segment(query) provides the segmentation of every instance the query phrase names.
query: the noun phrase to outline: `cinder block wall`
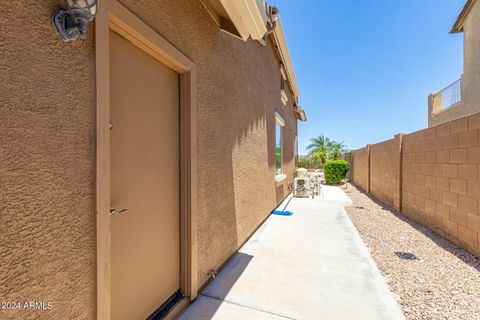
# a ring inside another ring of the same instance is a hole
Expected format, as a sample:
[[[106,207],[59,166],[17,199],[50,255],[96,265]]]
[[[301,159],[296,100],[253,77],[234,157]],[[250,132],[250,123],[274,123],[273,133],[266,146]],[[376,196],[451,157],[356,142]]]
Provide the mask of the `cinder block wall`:
[[[400,183],[401,179],[400,174],[401,158],[400,149],[401,135],[397,135],[394,139],[389,140],[376,144],[370,146],[370,193],[380,200],[399,210],[401,205],[400,202]]]
[[[480,217],[478,213],[477,204],[480,197],[480,185],[478,173],[480,162],[479,132],[480,126],[480,113],[449,122],[405,136],[403,144],[403,210],[406,215],[423,224],[465,249],[480,257],[478,232],[480,232]]]
[[[351,164],[353,160],[352,161],[353,153],[354,152],[346,152],[348,153],[343,154],[341,158],[341,159],[346,161],[350,163]],[[348,179],[352,179],[352,172],[353,170],[352,166],[348,172],[347,171],[346,178]]]
[[[351,176],[352,180],[359,186],[363,189],[367,191],[369,190],[368,182],[369,178],[369,155],[368,146],[357,150],[352,151]]]
[[[370,146],[370,193],[379,199],[391,205],[395,202],[396,195],[400,196],[400,207],[404,214],[422,224],[466,250],[480,257],[480,218],[478,205],[480,198],[480,113],[479,113],[410,134]],[[365,190],[365,162],[353,158],[353,181]],[[365,148],[353,152],[358,158],[365,159]],[[401,158],[401,164],[398,168],[394,163]],[[395,181],[396,177],[401,178],[401,184]]]

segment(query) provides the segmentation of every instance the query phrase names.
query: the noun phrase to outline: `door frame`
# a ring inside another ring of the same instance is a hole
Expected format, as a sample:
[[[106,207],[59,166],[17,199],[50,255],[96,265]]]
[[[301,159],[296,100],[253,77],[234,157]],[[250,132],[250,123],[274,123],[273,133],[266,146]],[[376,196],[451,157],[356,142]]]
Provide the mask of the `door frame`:
[[[111,247],[110,184],[110,82],[110,59],[109,30],[117,32],[139,48],[180,74],[180,222],[180,288],[183,294],[191,300],[195,299],[198,293],[197,191],[197,138],[196,73],[195,64],[155,31],[116,0],[104,0],[100,2],[95,22],[96,95],[96,319],[111,320]]]

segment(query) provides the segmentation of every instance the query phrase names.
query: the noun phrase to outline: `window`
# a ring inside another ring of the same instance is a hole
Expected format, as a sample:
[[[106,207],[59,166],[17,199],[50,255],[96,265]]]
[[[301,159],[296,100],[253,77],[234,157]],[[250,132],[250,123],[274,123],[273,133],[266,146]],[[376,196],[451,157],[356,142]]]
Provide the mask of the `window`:
[[[283,173],[282,164],[282,130],[283,132],[282,127],[278,122],[276,125],[276,175],[281,174]]]
[[[283,144],[284,136],[283,138],[285,122],[281,116],[276,112],[276,120],[275,143],[275,152],[276,152],[275,156],[276,162],[276,178],[277,182],[283,181],[286,177],[283,173]]]
[[[281,84],[280,97],[283,104],[284,105],[286,106],[288,101],[288,97],[286,93],[285,86],[285,81],[283,77],[281,79]]]
[[[298,156],[298,135],[296,134],[295,136],[293,149],[294,151],[295,157],[297,160]]]
[[[280,69],[281,74],[280,91],[280,95],[282,103],[286,106],[288,101],[288,97],[286,91],[286,79],[287,79],[285,71],[282,65]]]

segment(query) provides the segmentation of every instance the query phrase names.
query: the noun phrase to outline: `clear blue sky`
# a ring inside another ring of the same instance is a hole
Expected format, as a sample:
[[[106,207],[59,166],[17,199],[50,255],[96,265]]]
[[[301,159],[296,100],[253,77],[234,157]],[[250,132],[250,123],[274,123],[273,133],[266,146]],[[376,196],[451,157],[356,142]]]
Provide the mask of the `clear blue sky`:
[[[448,34],[466,0],[271,0],[268,2],[279,7],[300,91],[300,103],[305,109],[309,120],[305,123],[299,123],[299,154],[305,154],[310,138],[323,134],[335,140],[344,141],[349,149],[353,149],[392,138],[395,133],[415,131],[427,127],[428,94],[438,91],[458,79],[463,72],[463,34]]]

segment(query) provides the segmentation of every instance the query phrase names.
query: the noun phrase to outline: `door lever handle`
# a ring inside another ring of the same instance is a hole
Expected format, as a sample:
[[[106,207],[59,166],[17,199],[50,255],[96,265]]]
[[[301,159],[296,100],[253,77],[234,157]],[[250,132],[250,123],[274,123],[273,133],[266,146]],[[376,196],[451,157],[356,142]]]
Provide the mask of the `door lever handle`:
[[[125,209],[110,208],[110,215],[114,215],[119,214],[128,210],[129,209],[123,208]]]

